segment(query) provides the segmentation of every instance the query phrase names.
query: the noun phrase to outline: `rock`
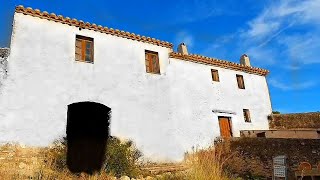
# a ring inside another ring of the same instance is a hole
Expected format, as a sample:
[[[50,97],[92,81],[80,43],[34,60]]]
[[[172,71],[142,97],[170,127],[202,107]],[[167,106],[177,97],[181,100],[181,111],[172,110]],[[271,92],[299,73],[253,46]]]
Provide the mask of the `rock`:
[[[167,172],[162,175],[170,176],[173,174],[171,172]]]
[[[131,179],[127,176],[124,176],[120,177],[120,180],[129,180]]]
[[[150,176],[148,176],[144,179],[149,180],[154,180],[154,178]]]
[[[137,178],[137,180],[145,180],[142,175],[139,175]]]
[[[19,168],[22,169],[26,167],[26,164],[22,162],[20,163],[19,164]]]

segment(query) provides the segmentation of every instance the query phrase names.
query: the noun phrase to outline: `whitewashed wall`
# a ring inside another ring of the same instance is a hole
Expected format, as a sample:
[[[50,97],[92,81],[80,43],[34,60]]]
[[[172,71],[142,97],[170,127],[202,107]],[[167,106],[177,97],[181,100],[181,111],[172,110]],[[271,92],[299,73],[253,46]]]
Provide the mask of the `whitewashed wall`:
[[[111,134],[123,138],[132,139],[147,158],[160,161],[171,160],[182,160],[184,151],[191,150],[191,146],[208,146],[219,133],[218,114],[212,113],[213,109],[233,111],[237,114],[232,115],[232,122],[234,135],[239,136],[239,129],[268,129],[267,115],[271,113],[271,106],[265,77],[218,68],[221,82],[211,82],[210,66],[167,58],[170,49],[117,37],[89,30],[79,30],[78,28],[17,13],[15,15],[13,33],[11,43],[11,53],[8,65],[8,74],[0,91],[0,142],[16,141],[26,145],[46,146],[56,139],[65,135],[66,125],[67,105],[78,101],[94,101],[112,107]],[[74,61],[75,41],[76,34],[82,35],[94,38],[94,64],[79,62]],[[161,75],[145,74],[145,49],[159,52]],[[246,90],[238,90],[235,73],[244,75]],[[252,123],[244,123],[242,111],[245,108],[250,109]]]

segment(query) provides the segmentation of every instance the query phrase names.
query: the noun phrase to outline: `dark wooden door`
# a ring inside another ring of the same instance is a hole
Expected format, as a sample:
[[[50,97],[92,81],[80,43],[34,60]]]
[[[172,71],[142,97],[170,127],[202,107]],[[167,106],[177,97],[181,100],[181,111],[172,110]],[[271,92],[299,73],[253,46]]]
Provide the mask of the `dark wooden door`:
[[[230,118],[226,117],[219,117],[218,120],[219,118],[220,133],[223,138],[228,138],[232,137],[231,123]]]

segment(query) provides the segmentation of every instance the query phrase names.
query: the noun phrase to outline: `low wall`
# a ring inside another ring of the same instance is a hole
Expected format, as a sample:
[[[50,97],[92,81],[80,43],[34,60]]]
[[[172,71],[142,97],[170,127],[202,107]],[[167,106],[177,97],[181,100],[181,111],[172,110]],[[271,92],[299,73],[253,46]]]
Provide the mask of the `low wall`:
[[[230,151],[239,153],[228,160],[227,165],[233,172],[242,175],[247,174],[251,174],[255,176],[272,177],[273,171],[273,164],[272,166],[273,157],[281,155],[287,155],[287,160],[289,179],[295,179],[295,171],[298,167],[300,162],[308,162],[314,167],[312,168],[317,168],[317,166],[320,161],[320,139],[279,139],[257,138],[239,138],[231,141],[230,146]]]
[[[270,119],[269,123],[270,129],[320,129],[320,112],[313,112],[309,113],[305,113],[285,114],[274,114],[268,119]]]
[[[320,139],[320,129],[318,130],[244,130],[240,131],[240,136],[243,137],[249,137],[253,138],[257,137],[274,138],[286,138],[305,139]]]

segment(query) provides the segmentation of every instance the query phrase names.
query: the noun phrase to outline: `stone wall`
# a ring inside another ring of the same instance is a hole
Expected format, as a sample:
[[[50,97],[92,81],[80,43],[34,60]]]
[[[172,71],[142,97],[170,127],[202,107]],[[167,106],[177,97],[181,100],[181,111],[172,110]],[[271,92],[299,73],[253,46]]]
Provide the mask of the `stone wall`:
[[[291,130],[279,129],[277,130],[245,130],[240,132],[241,137],[249,137],[253,138],[257,137],[274,138],[286,138],[305,139],[320,139],[320,130],[313,129],[307,130],[303,129],[299,130]]]
[[[270,124],[270,129],[320,129],[320,112],[312,112],[310,113],[305,113],[285,114],[274,114],[270,117],[270,121],[269,126]]]
[[[287,155],[287,160],[289,179],[294,179],[294,172],[298,167],[300,162],[309,162],[315,169],[320,161],[320,140],[312,139],[280,139],[258,138],[241,138],[231,141],[230,148],[231,152],[238,152],[240,153],[230,159],[228,163],[230,167],[235,173],[244,174],[248,173],[256,176],[271,177],[273,172],[273,167],[272,163],[273,157],[281,155]]]
[[[4,78],[6,78],[7,74],[7,59],[9,55],[9,49],[7,48],[0,48],[0,88],[2,84]]]
[[[6,59],[9,55],[9,49],[7,48],[0,48],[0,58]]]

